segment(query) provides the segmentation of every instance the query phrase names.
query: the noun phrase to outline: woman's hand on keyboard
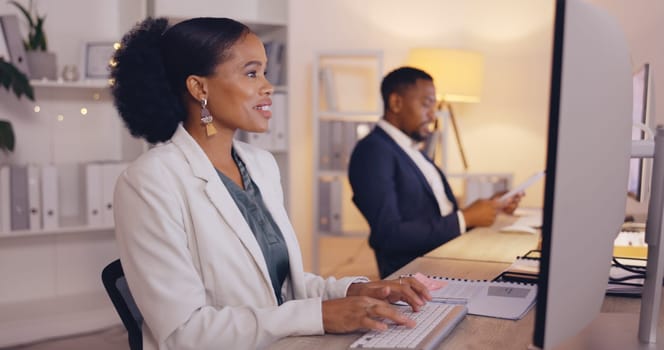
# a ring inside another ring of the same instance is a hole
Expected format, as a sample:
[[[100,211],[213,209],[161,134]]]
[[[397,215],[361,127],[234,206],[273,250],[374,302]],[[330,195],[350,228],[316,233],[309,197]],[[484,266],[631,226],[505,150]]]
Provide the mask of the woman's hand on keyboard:
[[[411,328],[415,326],[415,321],[405,316],[389,303],[385,301],[366,296],[348,296],[348,297],[323,301],[322,305],[323,325],[326,333],[345,333],[360,330],[386,330],[388,320]]]
[[[348,289],[347,296],[368,296],[377,299],[383,300],[392,303],[399,301],[403,301],[409,304],[414,311],[418,311],[427,302],[431,300],[431,296],[427,287],[422,283],[413,277],[400,277],[399,279],[378,281],[365,283],[353,283]]]

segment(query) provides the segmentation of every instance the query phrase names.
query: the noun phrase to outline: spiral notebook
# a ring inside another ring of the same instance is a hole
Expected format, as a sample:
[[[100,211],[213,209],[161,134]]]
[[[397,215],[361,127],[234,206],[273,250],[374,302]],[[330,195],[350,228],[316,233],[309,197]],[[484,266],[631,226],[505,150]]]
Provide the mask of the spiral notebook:
[[[439,279],[447,282],[446,287],[430,292],[434,302],[451,303],[466,303],[468,310],[468,314],[514,320],[521,319],[533,306],[536,300],[537,284],[512,282],[503,282],[484,280],[474,280],[450,278],[446,277],[430,276],[430,278]]]

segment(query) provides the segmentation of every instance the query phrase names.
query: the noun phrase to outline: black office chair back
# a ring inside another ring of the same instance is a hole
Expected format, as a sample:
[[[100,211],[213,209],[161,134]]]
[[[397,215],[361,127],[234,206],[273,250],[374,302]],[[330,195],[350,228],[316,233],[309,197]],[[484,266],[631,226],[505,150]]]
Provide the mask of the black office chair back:
[[[136,305],[128,287],[124,274],[120,260],[117,259],[105,267],[102,272],[102,280],[105,288],[115,308],[128,332],[129,345],[131,350],[142,350],[142,333],[141,328],[143,321],[140,311]]]

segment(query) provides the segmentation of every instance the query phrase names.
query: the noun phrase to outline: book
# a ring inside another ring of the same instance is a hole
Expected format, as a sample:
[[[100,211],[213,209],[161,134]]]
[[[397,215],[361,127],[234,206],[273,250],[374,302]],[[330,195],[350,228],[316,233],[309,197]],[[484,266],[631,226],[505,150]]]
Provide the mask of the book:
[[[446,303],[466,303],[468,310],[467,314],[505,319],[516,320],[523,318],[528,311],[532,308],[535,302],[537,293],[537,285],[530,283],[462,279],[434,276],[429,276],[430,278],[444,281],[447,285],[437,290],[431,291],[432,301]]]

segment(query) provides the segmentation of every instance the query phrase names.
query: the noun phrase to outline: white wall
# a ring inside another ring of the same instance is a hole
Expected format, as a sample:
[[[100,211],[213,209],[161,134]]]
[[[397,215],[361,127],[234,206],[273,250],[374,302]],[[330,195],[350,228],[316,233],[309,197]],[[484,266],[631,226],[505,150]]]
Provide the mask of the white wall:
[[[485,54],[485,76],[482,101],[475,105],[455,106],[471,171],[514,172],[517,184],[535,171],[544,168],[546,147],[553,14],[553,1],[529,0],[488,1],[484,0],[455,1],[451,0],[413,0],[406,2],[395,0],[339,0],[333,1],[311,0],[290,0],[289,19],[290,43],[291,135],[302,135],[291,140],[292,152],[291,172],[293,176],[291,190],[293,221],[303,247],[305,261],[310,262],[310,241],[313,224],[312,199],[313,175],[311,91],[311,69],[314,53],[319,50],[382,49],[385,55],[385,72],[405,63],[409,48],[423,46],[473,49]],[[592,0],[595,4],[605,8],[617,18],[625,31],[633,52],[635,65],[648,61],[652,63],[657,74],[658,66],[664,66],[664,45],[657,45],[656,34],[664,32],[664,4],[658,0],[628,1],[616,0]],[[530,190],[523,201],[523,205],[540,205],[543,198],[543,181]],[[450,173],[462,170],[456,150],[451,149]],[[656,85],[663,86],[664,73],[655,77]],[[664,103],[664,95],[660,93],[654,98],[660,106]],[[658,121],[663,123],[664,117],[658,116]]]

